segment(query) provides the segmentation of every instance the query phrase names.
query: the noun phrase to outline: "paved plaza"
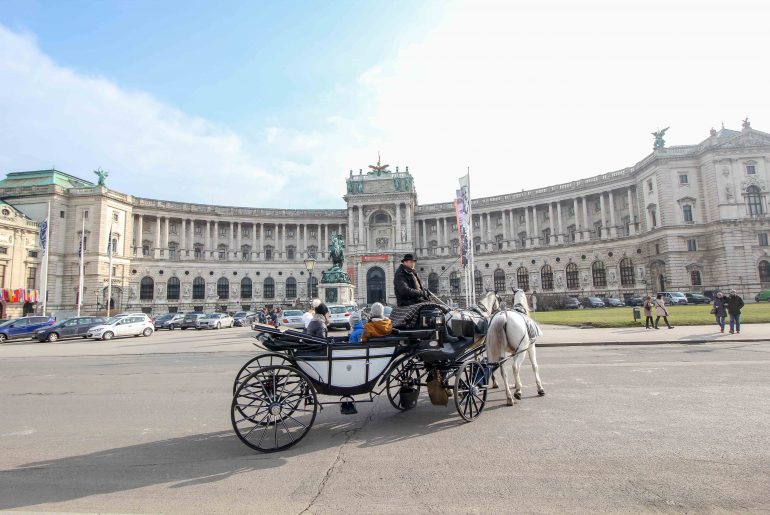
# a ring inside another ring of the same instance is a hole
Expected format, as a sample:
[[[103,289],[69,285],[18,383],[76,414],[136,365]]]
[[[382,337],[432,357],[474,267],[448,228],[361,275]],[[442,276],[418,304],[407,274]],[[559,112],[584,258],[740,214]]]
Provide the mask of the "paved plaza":
[[[13,343],[0,347],[0,442],[0,509],[32,511],[121,512],[382,513],[428,512],[459,513],[585,511],[770,511],[770,343],[761,341],[658,345],[542,346],[538,355],[547,396],[537,398],[530,369],[524,370],[524,399],[508,408],[502,390],[493,391],[485,412],[474,423],[463,423],[452,409],[430,405],[425,396],[414,411],[397,413],[384,398],[360,407],[357,416],[343,416],[331,408],[320,413],[310,434],[297,446],[280,454],[257,454],[240,443],[231,431],[228,411],[234,373],[254,353],[252,330],[236,329],[213,332],[175,332],[109,342]]]

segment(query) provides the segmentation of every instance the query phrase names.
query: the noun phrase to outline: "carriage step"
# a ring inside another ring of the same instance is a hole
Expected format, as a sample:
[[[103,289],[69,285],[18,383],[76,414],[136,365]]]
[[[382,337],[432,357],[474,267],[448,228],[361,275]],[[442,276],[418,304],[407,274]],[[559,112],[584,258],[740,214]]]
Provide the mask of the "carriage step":
[[[343,402],[340,406],[340,413],[344,415],[351,415],[356,414],[358,413],[354,403],[352,402]]]

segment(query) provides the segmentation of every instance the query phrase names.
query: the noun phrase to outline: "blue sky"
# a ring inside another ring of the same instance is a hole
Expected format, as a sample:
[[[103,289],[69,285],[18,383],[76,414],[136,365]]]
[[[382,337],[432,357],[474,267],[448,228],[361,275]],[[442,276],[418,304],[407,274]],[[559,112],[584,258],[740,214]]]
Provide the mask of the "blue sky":
[[[458,178],[470,166],[474,197],[566,182],[630,166],[650,153],[653,129],[669,126],[669,145],[699,143],[713,126],[740,127],[740,120],[749,115],[754,128],[770,131],[764,24],[770,7],[759,1],[628,0],[624,2],[547,0],[530,4],[498,0],[417,2],[411,1],[267,2],[139,1],[89,2],[0,0],[0,172],[55,167],[87,179],[98,166],[110,171],[109,186],[137,196],[183,201],[266,207],[343,207],[344,176],[375,161],[378,150],[391,165],[410,166],[421,203],[450,201]]]

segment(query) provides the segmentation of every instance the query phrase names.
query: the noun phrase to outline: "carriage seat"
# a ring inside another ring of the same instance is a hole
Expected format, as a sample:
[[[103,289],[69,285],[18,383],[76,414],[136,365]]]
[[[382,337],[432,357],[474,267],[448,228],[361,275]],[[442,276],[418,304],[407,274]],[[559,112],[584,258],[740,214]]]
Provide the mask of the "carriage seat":
[[[461,338],[451,339],[457,341],[444,341],[443,344],[435,347],[430,345],[431,341],[424,341],[419,343],[417,353],[425,363],[431,363],[443,361],[455,361],[459,356],[473,345],[476,340],[472,337],[459,337]]]

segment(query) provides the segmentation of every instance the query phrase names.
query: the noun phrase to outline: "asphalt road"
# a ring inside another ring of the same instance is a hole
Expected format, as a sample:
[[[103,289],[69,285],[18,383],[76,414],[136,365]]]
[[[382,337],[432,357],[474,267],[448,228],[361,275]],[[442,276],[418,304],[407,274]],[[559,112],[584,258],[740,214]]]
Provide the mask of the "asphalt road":
[[[343,416],[330,407],[320,413],[310,434],[298,446],[279,454],[256,454],[234,437],[228,417],[233,375],[254,352],[249,330],[235,329],[216,332],[176,332],[126,340],[48,344],[14,343],[0,347],[0,509],[25,511],[241,513],[421,513],[713,511],[770,511],[770,343],[719,343],[701,345],[565,347],[538,350],[546,397],[537,398],[530,369],[524,370],[524,399],[507,408],[502,390],[494,390],[484,414],[474,423],[463,423],[451,408],[435,407],[424,397],[412,412],[397,413],[385,399],[359,407],[359,415]]]

